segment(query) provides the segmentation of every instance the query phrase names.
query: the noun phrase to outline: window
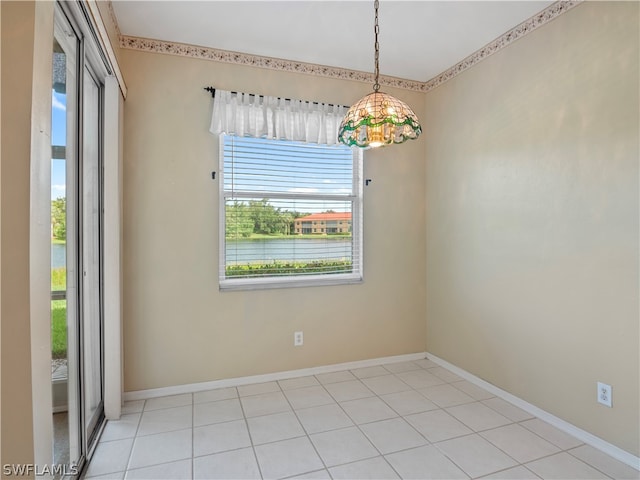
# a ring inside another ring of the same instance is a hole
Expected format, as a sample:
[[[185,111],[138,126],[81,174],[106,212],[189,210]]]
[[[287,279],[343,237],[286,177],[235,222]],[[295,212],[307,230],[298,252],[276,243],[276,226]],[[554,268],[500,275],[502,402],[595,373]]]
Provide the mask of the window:
[[[322,285],[362,281],[362,225],[361,216],[362,194],[362,151],[341,145],[333,146],[221,134],[220,141],[221,200],[220,205],[220,289]],[[335,227],[339,223],[344,226],[342,233]]]

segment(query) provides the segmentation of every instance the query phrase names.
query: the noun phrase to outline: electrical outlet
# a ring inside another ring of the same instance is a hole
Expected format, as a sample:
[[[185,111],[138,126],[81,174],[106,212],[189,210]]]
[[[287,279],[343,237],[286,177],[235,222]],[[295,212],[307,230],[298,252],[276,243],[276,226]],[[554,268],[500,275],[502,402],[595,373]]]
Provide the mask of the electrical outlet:
[[[605,406],[612,407],[612,386],[599,382],[597,382],[597,401]]]
[[[299,332],[294,332],[294,346],[302,346],[303,344],[303,332],[301,331],[297,331]]]

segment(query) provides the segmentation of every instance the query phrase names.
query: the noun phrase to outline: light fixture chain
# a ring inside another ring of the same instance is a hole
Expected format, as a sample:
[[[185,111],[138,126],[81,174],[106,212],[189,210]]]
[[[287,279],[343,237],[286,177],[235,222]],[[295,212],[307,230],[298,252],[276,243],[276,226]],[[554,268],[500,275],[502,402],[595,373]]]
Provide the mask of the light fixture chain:
[[[378,13],[379,5],[379,0],[374,0],[375,20],[374,27],[375,45],[374,43],[375,53],[375,82],[373,88],[374,92],[378,92],[380,87],[379,82],[379,39],[378,41],[379,31]]]

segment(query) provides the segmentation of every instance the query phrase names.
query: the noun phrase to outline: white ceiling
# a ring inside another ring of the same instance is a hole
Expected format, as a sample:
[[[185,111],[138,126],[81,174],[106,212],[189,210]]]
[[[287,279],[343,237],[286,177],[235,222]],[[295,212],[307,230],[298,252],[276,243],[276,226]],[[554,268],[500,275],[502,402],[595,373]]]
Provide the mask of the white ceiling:
[[[114,0],[113,7],[122,35],[190,44],[243,53],[369,72],[374,70],[373,0],[336,0],[314,1],[303,0],[267,1],[237,0],[231,1],[138,1]],[[438,75],[485,45],[553,3],[549,1],[471,1],[381,0],[379,12],[380,36],[380,74],[424,82]]]

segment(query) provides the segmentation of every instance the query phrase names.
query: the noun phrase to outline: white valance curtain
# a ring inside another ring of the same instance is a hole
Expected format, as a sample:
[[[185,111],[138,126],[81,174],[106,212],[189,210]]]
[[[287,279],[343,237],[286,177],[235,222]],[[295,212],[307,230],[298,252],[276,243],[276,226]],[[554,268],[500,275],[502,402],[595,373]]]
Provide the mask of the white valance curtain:
[[[220,90],[216,89],[210,130],[214,134],[226,133],[242,136],[262,137],[330,145],[337,144],[339,126],[348,109],[344,106],[247,94]]]

